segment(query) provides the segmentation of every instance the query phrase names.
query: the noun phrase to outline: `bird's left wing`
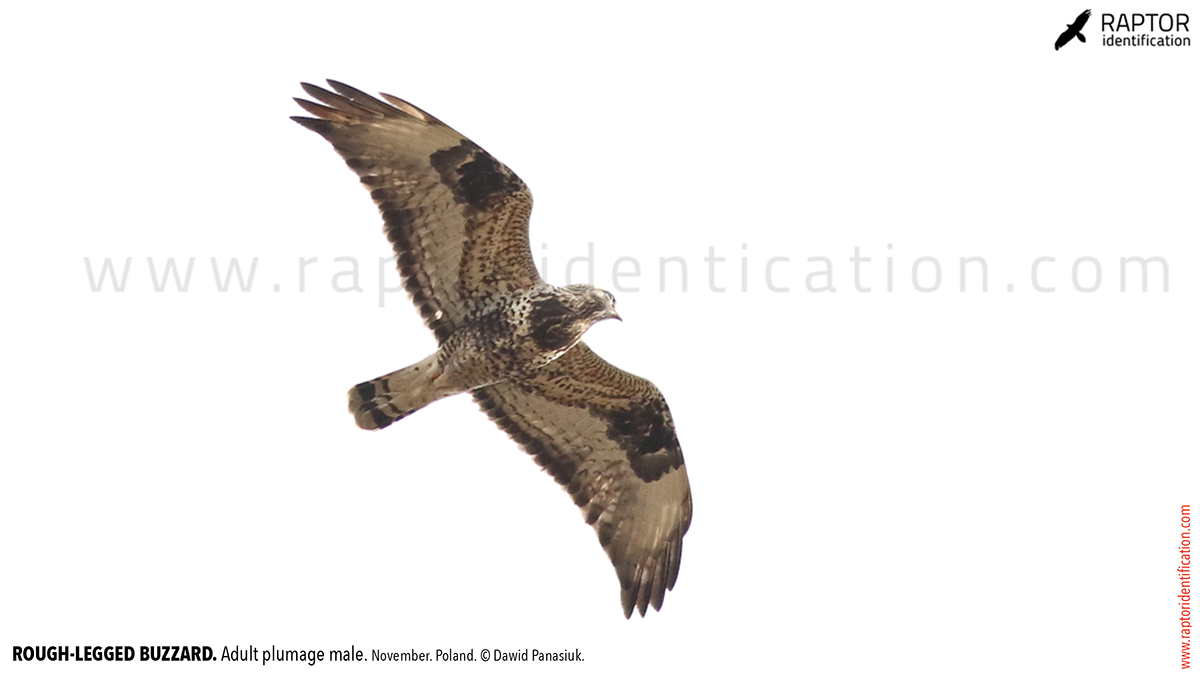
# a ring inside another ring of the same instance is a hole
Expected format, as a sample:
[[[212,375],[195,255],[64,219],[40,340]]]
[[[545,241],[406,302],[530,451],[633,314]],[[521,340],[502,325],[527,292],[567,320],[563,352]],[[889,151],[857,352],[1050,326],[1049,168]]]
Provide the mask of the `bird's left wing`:
[[[666,401],[653,383],[612,366],[581,343],[525,380],[504,382],[479,389],[473,394],[483,410],[566,489],[598,535],[615,568],[621,585],[623,610],[628,618],[635,606],[643,616],[649,604],[659,610],[667,590],[673,588],[678,574],[683,538],[691,523],[692,503],[683,458]]]
[[[540,281],[529,246],[528,223],[533,196],[518,176],[488,153],[439,120],[403,100],[382,93],[385,102],[339,82],[328,81],[336,93],[307,83],[301,86],[316,102],[296,98],[300,106],[316,117],[291,118],[327,139],[369,190],[384,219],[384,229],[393,246],[406,288],[426,323],[441,343],[462,324],[478,298],[516,289],[530,289]]]

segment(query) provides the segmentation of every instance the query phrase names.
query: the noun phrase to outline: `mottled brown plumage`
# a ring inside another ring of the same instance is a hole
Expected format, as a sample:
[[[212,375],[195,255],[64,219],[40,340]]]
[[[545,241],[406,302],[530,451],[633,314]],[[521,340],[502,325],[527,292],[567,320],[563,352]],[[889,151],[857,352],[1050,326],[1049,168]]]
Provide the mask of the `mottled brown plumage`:
[[[384,93],[382,101],[343,84],[329,80],[333,92],[306,83],[301,86],[316,102],[296,99],[313,117],[292,118],[327,139],[369,190],[379,208],[407,291],[439,343],[439,351],[415,364],[356,386],[348,396],[359,427],[381,429],[438,399],[470,391],[486,413],[562,485],[596,531],[618,574],[626,617],[636,608],[644,615],[648,606],[658,609],[677,579],[683,539],[691,521],[691,496],[680,449],[667,403],[653,383],[609,365],[579,340],[594,322],[617,317],[612,294],[583,284],[557,288],[545,283],[536,272],[528,240],[528,222],[533,200],[526,186],[513,172],[469,140],[415,106]]]

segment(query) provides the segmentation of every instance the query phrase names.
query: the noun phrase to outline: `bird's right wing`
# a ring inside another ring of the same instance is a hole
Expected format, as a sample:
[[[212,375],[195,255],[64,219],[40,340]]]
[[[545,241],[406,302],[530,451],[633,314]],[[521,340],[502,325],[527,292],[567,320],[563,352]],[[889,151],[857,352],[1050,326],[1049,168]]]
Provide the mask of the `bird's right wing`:
[[[315,117],[291,118],[329,141],[363,183],[380,209],[406,288],[425,321],[440,343],[461,325],[476,298],[497,292],[533,288],[539,281],[528,240],[528,223],[533,197],[517,175],[478,146],[432,116],[402,100],[383,93],[385,102],[331,79],[335,93],[310,84],[301,84],[305,92],[319,103],[297,98],[296,102]]]
[[[506,381],[477,390],[474,395],[484,411],[564,487],[596,531],[618,574],[624,613],[629,618],[635,606],[643,616],[649,604],[659,610],[667,590],[673,588],[678,574],[683,538],[691,523],[692,501],[683,458],[666,401],[653,383],[612,366],[580,342],[565,354],[523,381]]]

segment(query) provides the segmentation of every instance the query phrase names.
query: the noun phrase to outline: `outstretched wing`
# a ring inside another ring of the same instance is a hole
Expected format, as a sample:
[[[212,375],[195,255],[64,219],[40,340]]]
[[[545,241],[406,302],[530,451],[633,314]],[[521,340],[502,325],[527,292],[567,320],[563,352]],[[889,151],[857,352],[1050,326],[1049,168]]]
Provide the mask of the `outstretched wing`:
[[[1089,8],[1079,15],[1070,28],[1073,33],[1077,33],[1080,32],[1089,19],[1091,12]]]
[[[691,522],[692,504],[683,458],[666,401],[653,383],[612,366],[580,342],[566,354],[539,370],[529,380],[504,382],[477,390],[474,395],[484,411],[563,486],[596,531],[617,572],[622,591],[622,605],[627,618],[635,606],[644,617],[648,604],[659,610],[667,590],[673,588],[678,574],[683,538]]]
[[[388,239],[392,242],[405,288],[440,343],[461,325],[476,298],[502,290],[531,289],[539,280],[528,242],[528,222],[533,197],[517,175],[478,146],[432,116],[402,100],[382,93],[387,103],[337,81],[327,81],[337,93],[309,84],[301,84],[305,92],[319,103],[297,98],[299,105],[315,116],[291,118],[329,141],[370,191],[382,214]]]

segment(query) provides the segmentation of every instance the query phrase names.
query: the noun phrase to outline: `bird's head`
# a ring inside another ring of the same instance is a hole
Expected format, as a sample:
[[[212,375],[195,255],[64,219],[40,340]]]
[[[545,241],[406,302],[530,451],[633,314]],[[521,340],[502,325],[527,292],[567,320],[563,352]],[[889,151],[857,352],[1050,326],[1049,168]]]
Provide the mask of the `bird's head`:
[[[586,322],[588,326],[604,319],[614,319],[621,320],[615,306],[615,296],[606,290],[584,284],[576,284],[564,287],[573,310]]]
[[[575,344],[592,325],[599,321],[611,318],[621,319],[615,310],[615,300],[611,293],[591,286],[578,284],[555,288],[550,294],[534,299],[529,311],[530,337],[540,348],[551,351],[566,350]]]

